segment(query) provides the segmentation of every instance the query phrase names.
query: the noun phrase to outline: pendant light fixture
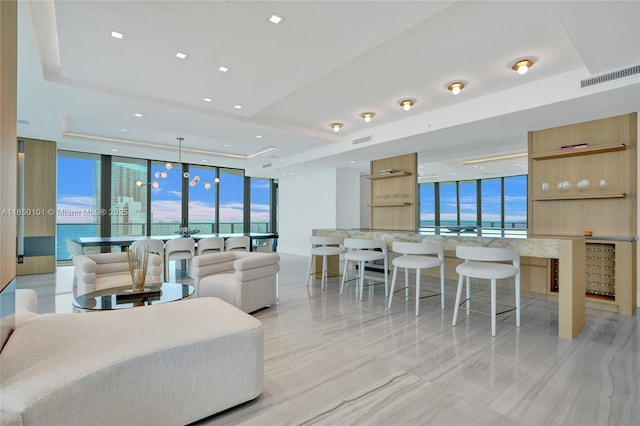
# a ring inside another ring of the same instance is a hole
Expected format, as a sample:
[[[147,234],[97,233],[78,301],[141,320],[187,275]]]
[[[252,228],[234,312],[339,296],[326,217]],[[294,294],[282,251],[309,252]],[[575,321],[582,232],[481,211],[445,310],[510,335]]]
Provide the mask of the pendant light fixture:
[[[168,161],[165,165],[165,171],[156,171],[154,174],[155,181],[148,183],[144,183],[141,181],[136,181],[136,186],[139,187],[150,185],[152,188],[156,189],[160,187],[159,180],[167,178],[169,172],[173,169],[173,165]],[[177,138],[179,144],[178,145],[179,155],[178,162],[181,169],[182,163],[182,144],[185,138],[181,137]],[[196,174],[188,183],[190,187],[195,187],[200,181],[200,177]],[[190,175],[186,170],[182,175],[184,179],[189,179]],[[208,190],[211,188],[211,184],[207,182],[203,185],[206,190]],[[216,183],[219,183],[219,179],[216,177]]]

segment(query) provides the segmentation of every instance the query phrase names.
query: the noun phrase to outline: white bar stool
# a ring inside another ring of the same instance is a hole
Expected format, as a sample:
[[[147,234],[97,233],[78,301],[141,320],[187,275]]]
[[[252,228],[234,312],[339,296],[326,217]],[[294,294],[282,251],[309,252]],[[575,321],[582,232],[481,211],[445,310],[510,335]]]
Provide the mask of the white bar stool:
[[[363,294],[364,280],[365,262],[380,260],[384,260],[384,274],[385,296],[388,297],[388,249],[385,241],[377,240],[349,238],[344,239],[343,247],[346,251],[343,256],[344,262],[344,269],[340,291],[341,296],[346,280],[349,262],[353,262],[357,264],[359,269],[359,300],[362,300]],[[372,285],[380,284],[382,282],[369,284]]]
[[[392,251],[403,255],[391,260],[394,267],[388,305],[390,309],[394,294],[398,268],[404,268],[405,274],[405,287],[396,291],[405,290],[405,301],[409,300],[409,269],[415,269],[416,278],[415,297],[415,315],[419,316],[419,302],[421,298],[431,297],[441,295],[441,309],[444,309],[444,296],[445,292],[444,285],[444,253],[440,246],[423,242],[419,243],[413,242],[402,242],[394,241],[392,245]],[[428,296],[421,297],[421,269],[430,269],[428,268],[440,267],[440,293],[432,294]]]
[[[309,265],[309,273],[307,283],[307,287],[309,287],[311,276],[315,274],[312,272],[312,268],[314,256],[322,256],[321,290],[324,290],[327,279],[328,268],[327,265],[327,256],[339,255],[343,253],[343,249],[340,247],[341,239],[332,237],[318,236],[310,236],[311,250],[311,257]]]
[[[515,310],[512,308],[498,313],[496,305],[496,279],[503,279],[515,276],[515,298],[516,326],[520,328],[520,258],[518,253],[511,249],[482,247],[456,246],[456,257],[466,260],[455,268],[459,275],[454,312],[452,325],[455,326],[460,305],[465,303],[468,316],[470,309],[470,278],[491,279],[491,320],[492,336],[496,336],[496,315]],[[466,299],[461,301],[463,278],[466,278]],[[512,263],[497,263],[508,261]]]

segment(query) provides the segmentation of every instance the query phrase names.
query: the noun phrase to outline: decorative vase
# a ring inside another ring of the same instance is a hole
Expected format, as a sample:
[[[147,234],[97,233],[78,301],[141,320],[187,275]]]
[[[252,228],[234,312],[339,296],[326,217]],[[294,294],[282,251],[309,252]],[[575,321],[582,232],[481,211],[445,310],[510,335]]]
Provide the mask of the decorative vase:
[[[149,251],[148,248],[135,247],[137,248],[131,248],[128,252],[128,258],[129,268],[132,280],[132,292],[138,292],[143,291],[146,277]]]

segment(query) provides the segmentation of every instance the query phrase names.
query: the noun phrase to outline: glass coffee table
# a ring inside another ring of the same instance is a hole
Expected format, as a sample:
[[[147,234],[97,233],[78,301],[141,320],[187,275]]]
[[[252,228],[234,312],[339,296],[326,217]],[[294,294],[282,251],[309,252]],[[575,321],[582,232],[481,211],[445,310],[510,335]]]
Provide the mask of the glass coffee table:
[[[194,294],[194,287],[186,284],[167,282],[169,283],[159,283],[146,286],[144,292],[132,293],[130,285],[121,287],[114,287],[105,289],[76,296],[73,301],[74,308],[93,311],[124,309],[172,302],[187,298]]]

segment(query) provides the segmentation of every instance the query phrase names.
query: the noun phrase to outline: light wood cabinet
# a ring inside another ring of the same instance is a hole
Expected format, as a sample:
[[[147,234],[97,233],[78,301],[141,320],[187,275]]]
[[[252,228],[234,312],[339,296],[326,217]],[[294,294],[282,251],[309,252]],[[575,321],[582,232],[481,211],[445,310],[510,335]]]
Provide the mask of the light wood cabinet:
[[[418,227],[417,178],[417,153],[371,161],[370,166],[371,192],[371,229],[404,230],[415,231]]]
[[[17,265],[17,275],[25,275],[55,272],[56,262],[55,250],[56,228],[56,157],[57,151],[55,142],[22,138],[17,138],[23,146],[22,158],[24,170],[22,183],[25,213],[19,220],[23,220],[23,230],[22,239],[24,246],[24,256]]]
[[[528,216],[530,236],[579,236],[590,230],[594,236],[587,236],[585,251],[585,289],[588,306],[631,315],[635,308],[637,285],[635,256],[637,229],[637,113],[630,114],[529,133]],[[554,279],[560,273],[551,261],[549,268],[549,282],[546,291],[552,298],[554,293]]]

